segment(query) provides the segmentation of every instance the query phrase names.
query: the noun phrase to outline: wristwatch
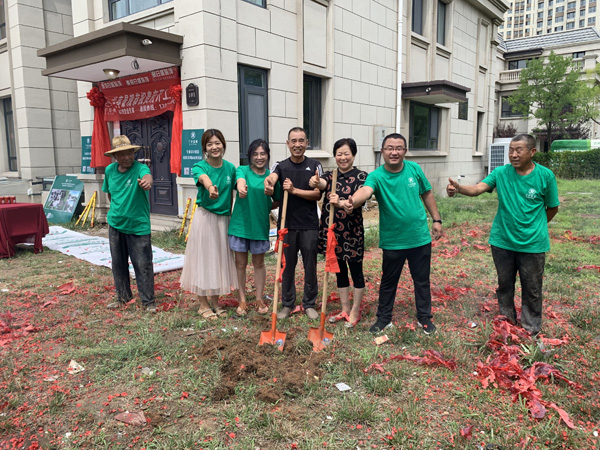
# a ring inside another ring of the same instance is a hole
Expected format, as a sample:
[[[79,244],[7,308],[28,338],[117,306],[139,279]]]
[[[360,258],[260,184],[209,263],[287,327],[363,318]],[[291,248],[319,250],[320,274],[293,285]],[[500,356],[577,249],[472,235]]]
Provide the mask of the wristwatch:
[[[441,224],[443,223],[441,219],[437,220],[433,220],[433,223],[437,223]]]

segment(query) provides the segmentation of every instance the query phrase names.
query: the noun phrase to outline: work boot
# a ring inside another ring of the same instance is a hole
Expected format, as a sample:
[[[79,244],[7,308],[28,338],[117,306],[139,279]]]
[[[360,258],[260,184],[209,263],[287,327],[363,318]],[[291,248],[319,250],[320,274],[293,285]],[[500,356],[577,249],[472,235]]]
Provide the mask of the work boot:
[[[306,316],[311,320],[315,320],[319,318],[319,313],[313,308],[306,308],[305,311]]]
[[[292,309],[289,307],[282,307],[282,308],[277,315],[277,318],[280,319],[284,319],[290,316]]]

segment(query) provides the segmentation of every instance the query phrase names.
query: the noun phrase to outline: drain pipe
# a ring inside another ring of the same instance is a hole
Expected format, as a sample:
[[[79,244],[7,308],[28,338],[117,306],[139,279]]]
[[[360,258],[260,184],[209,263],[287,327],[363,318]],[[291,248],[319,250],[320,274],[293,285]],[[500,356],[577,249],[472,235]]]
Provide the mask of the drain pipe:
[[[398,0],[397,38],[397,80],[396,103],[396,117],[395,132],[400,134],[401,124],[402,102],[402,65],[403,43],[403,0]]]

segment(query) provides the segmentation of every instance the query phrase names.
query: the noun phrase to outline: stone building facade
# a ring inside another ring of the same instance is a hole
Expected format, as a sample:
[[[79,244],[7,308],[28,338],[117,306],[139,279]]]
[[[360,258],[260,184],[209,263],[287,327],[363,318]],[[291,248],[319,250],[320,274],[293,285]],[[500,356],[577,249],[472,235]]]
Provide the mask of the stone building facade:
[[[68,11],[71,21],[63,40],[36,41],[28,53],[37,63],[35,83],[46,83],[49,99],[55,83],[67,94],[67,106],[78,111],[76,128],[70,136],[70,165],[61,163],[49,171],[27,169],[28,159],[18,143],[17,174],[24,178],[38,172],[43,174],[77,172],[81,159],[80,138],[92,135],[93,111],[86,96],[93,84],[108,79],[101,71],[106,68],[119,68],[119,77],[138,74],[168,66],[177,66],[183,91],[191,84],[197,86],[199,101],[196,106],[183,100],[183,130],[221,128],[228,142],[226,158],[237,165],[242,161],[248,142],[257,137],[267,138],[272,148],[272,162],[289,156],[285,144],[288,129],[296,125],[307,127],[311,145],[306,155],[319,159],[325,167],[333,167],[332,146],[336,139],[352,136],[358,143],[357,165],[369,172],[379,165],[380,139],[386,134],[397,130],[409,138],[408,158],[422,164],[437,193],[441,193],[448,176],[464,175],[476,182],[485,172],[487,146],[491,143],[495,109],[497,31],[508,4],[501,0],[245,0],[94,0],[85,2],[72,1]],[[194,189],[188,177],[172,177],[172,201],[177,207],[167,214],[180,214],[186,197],[191,197]],[[132,121],[109,123],[111,133],[121,133],[141,127]],[[41,122],[54,131],[56,122],[49,117],[66,111],[52,104]],[[8,8],[23,9],[29,0],[6,0]],[[61,155],[57,145],[44,138],[49,153]],[[81,175],[92,179],[85,182],[100,184],[102,175]],[[179,52],[160,52],[163,46],[178,45]],[[104,53],[97,49],[99,41],[112,42]],[[143,47],[144,33],[153,44]],[[168,63],[168,54],[180,62]],[[46,22],[38,24],[46,35]],[[123,51],[112,45],[122,41]],[[8,90],[0,90],[0,96],[7,97]]]

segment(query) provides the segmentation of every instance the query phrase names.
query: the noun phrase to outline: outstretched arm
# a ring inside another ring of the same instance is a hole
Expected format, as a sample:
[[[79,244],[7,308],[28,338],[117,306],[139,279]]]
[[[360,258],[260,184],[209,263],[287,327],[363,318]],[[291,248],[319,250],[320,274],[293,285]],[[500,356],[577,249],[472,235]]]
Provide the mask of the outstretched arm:
[[[151,174],[147,174],[142,177],[143,178],[138,179],[138,184],[142,189],[147,191],[151,189],[153,181],[152,175]]]
[[[269,196],[273,195],[274,191],[274,187],[277,182],[279,179],[278,173],[272,172],[270,175],[265,178],[264,183],[265,189],[264,191],[265,195]]]
[[[494,189],[485,183],[481,182],[475,185],[471,186],[460,185],[459,183],[451,178],[449,178],[449,183],[446,189],[449,197],[453,197],[457,193],[473,197],[477,196],[485,192],[490,192]]]
[[[346,200],[339,201],[343,207],[347,214],[352,213],[353,209],[360,207],[373,195],[374,191],[371,187],[363,185],[350,197]]]

